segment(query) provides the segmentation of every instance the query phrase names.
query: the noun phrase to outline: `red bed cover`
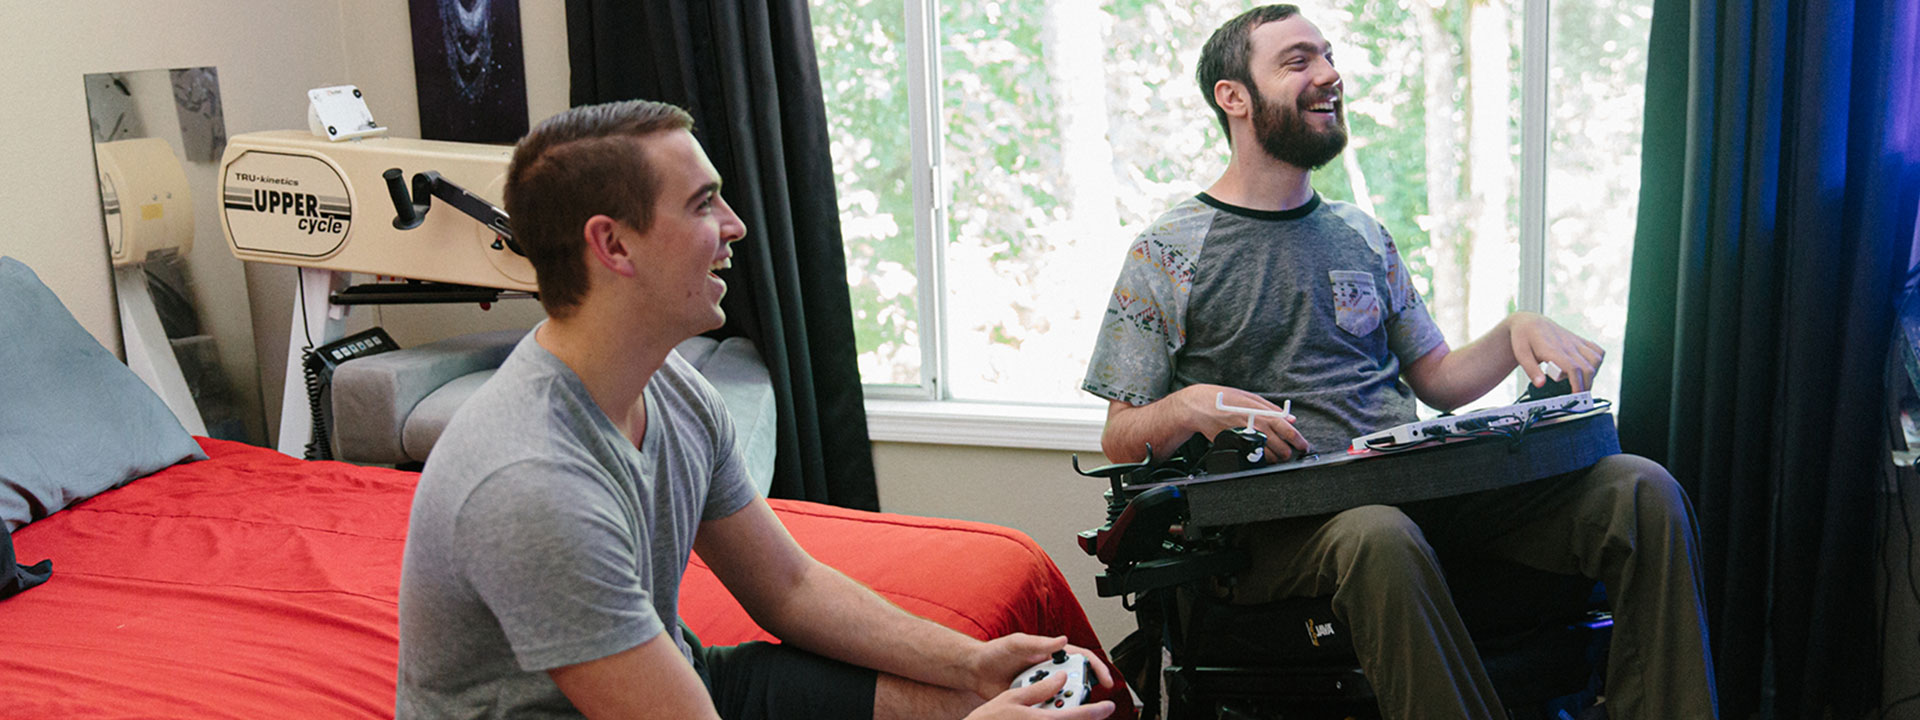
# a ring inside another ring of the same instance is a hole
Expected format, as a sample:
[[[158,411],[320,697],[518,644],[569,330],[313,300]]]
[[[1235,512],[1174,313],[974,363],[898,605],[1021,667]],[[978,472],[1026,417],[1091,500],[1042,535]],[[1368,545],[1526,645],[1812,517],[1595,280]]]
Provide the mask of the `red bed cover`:
[[[175,466],[21,528],[13,537],[21,562],[54,559],[50,582],[0,603],[0,717],[372,718],[392,716],[396,649],[396,602],[400,559],[415,474],[329,462],[307,462],[239,443],[200,439],[211,459]],[[809,503],[774,500],[773,506],[802,545],[823,560],[871,586],[906,609],[982,639],[1014,631],[1068,635],[1074,643],[1097,650],[1098,642],[1057,567],[1028,537],[987,524],[853,511]],[[683,586],[681,607],[688,625],[711,645],[766,638],[695,556]],[[1125,703],[1116,718],[1133,715]]]

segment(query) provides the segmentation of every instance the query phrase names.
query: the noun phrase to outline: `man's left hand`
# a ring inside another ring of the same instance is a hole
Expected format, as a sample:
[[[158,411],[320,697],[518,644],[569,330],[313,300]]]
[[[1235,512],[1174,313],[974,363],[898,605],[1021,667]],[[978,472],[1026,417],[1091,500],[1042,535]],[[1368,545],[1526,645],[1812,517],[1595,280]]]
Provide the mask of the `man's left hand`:
[[[1570,382],[1572,393],[1590,390],[1597,370],[1604,359],[1605,351],[1601,346],[1569,331],[1546,317],[1534,313],[1520,312],[1511,317],[1509,332],[1514,356],[1521,370],[1527,374],[1533,387],[1543,386],[1549,378],[1540,366],[1544,362],[1553,362]]]
[[[971,669],[972,690],[983,699],[991,699],[1006,691],[1018,675],[1051,656],[1053,652],[1063,649],[1070,654],[1079,654],[1086,657],[1100,687],[1109,688],[1114,684],[1108,667],[1095,653],[1068,643],[1064,636],[1048,638],[1018,632],[989,641],[978,647]]]

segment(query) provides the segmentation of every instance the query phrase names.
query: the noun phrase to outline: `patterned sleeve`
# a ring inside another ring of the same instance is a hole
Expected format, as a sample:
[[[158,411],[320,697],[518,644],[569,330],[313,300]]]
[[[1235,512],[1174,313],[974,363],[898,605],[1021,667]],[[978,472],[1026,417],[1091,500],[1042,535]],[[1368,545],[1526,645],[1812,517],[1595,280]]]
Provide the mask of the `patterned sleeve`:
[[[1389,233],[1383,226],[1378,229],[1385,241],[1384,261],[1389,295],[1387,326],[1389,348],[1399,359],[1403,367],[1422,357],[1445,342],[1444,335],[1432,319],[1423,300],[1413,285],[1410,273]]]
[[[1212,215],[1188,210],[1186,203],[1139,237],[1131,247],[1109,301],[1082,389],[1097,396],[1138,406],[1155,401],[1171,391],[1174,352],[1183,346],[1185,308],[1200,243]]]

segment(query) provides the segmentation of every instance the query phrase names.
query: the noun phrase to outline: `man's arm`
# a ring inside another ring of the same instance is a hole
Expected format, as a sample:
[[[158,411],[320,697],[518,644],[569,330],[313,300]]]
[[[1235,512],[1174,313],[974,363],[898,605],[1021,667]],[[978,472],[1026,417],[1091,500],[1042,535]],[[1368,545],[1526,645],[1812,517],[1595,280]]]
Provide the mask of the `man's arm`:
[[[704,684],[668,633],[677,631],[670,628],[645,643],[614,655],[549,671],[549,675],[575,708],[592,720],[655,718],[662,720],[684,718],[719,720]]]
[[[1216,399],[1224,392],[1226,405],[1282,412],[1281,408],[1252,392],[1216,385],[1192,385],[1145,405],[1137,406],[1121,401],[1111,401],[1102,436],[1102,450],[1111,462],[1135,462],[1145,459],[1147,444],[1151,444],[1155,459],[1165,459],[1195,432],[1211,438],[1224,430],[1246,425],[1247,414],[1216,409]],[[1289,422],[1275,417],[1261,415],[1254,418],[1254,427],[1266,435],[1269,457],[1283,460],[1311,450],[1308,442]]]
[[[591,720],[638,718],[690,718],[700,720],[717,717],[704,685],[670,639],[663,634],[646,643],[613,656],[550,671],[550,675],[575,708]],[[967,720],[1011,720],[1019,718],[1048,718],[1052,720],[1096,720],[1108,716],[1115,708],[1110,700],[1056,712],[1037,710],[1029,707],[1046,700],[1062,688],[1068,675],[1061,673],[1048,680],[1027,687],[1006,690],[967,716]]]
[[[904,611],[842,573],[815,560],[799,547],[763,500],[757,498],[728,517],[701,523],[694,547],[709,567],[760,626],[787,643],[817,654],[932,685],[971,691],[984,700],[1002,693],[1015,676],[1065,644],[1064,639],[1015,634],[985,643]],[[1103,687],[1112,682],[1104,663],[1091,664]]]
[[[1559,366],[1575,392],[1588,390],[1606,352],[1600,346],[1569,331],[1541,315],[1523,312],[1507,317],[1486,334],[1458,350],[1451,350],[1444,342],[1404,368],[1403,375],[1421,401],[1441,411],[1450,411],[1482,396],[1499,384],[1517,366],[1527,373],[1532,386],[1541,386],[1548,379],[1539,364],[1550,361]]]

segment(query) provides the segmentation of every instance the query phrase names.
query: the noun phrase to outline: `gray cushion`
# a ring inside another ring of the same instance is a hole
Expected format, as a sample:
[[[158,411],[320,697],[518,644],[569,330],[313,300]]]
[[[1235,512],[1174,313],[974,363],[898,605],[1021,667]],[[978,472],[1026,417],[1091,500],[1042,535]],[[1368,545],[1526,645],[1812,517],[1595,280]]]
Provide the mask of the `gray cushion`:
[[[490,376],[526,331],[512,330],[462,336],[415,348],[369,356],[343,363],[336,372],[333,385],[336,431],[340,457],[351,461],[392,464],[424,461],[456,409]],[[753,343],[745,338],[712,339],[698,336],[682,342],[675,350],[716,388],[736,427],[736,437],[750,477],[763,496],[770,488],[777,442],[777,415],[771,378]]]
[[[206,459],[199,446],[155,393],[80,326],[54,294],[22,262],[0,256],[0,344],[0,518],[10,531],[96,494],[187,459]]]
[[[775,396],[769,373],[754,344],[746,338],[734,337],[720,342],[697,362],[689,360],[718,391],[734,422],[737,443],[743,454],[749,476],[764,498],[770,488],[777,442],[777,416]]]
[[[406,449],[404,430],[417,405],[454,379],[473,373],[498,367],[527,330],[504,330],[459,336],[400,351],[366,356],[342,363],[336,370],[331,384],[335,424],[333,432],[340,458],[358,462],[395,464],[425,459],[425,453],[413,454]],[[436,428],[425,442],[428,448],[439,433]]]
[[[419,403],[408,416],[402,429],[402,443],[407,456],[423,462],[458,408],[495,373],[495,368],[463,375],[436,389]]]

